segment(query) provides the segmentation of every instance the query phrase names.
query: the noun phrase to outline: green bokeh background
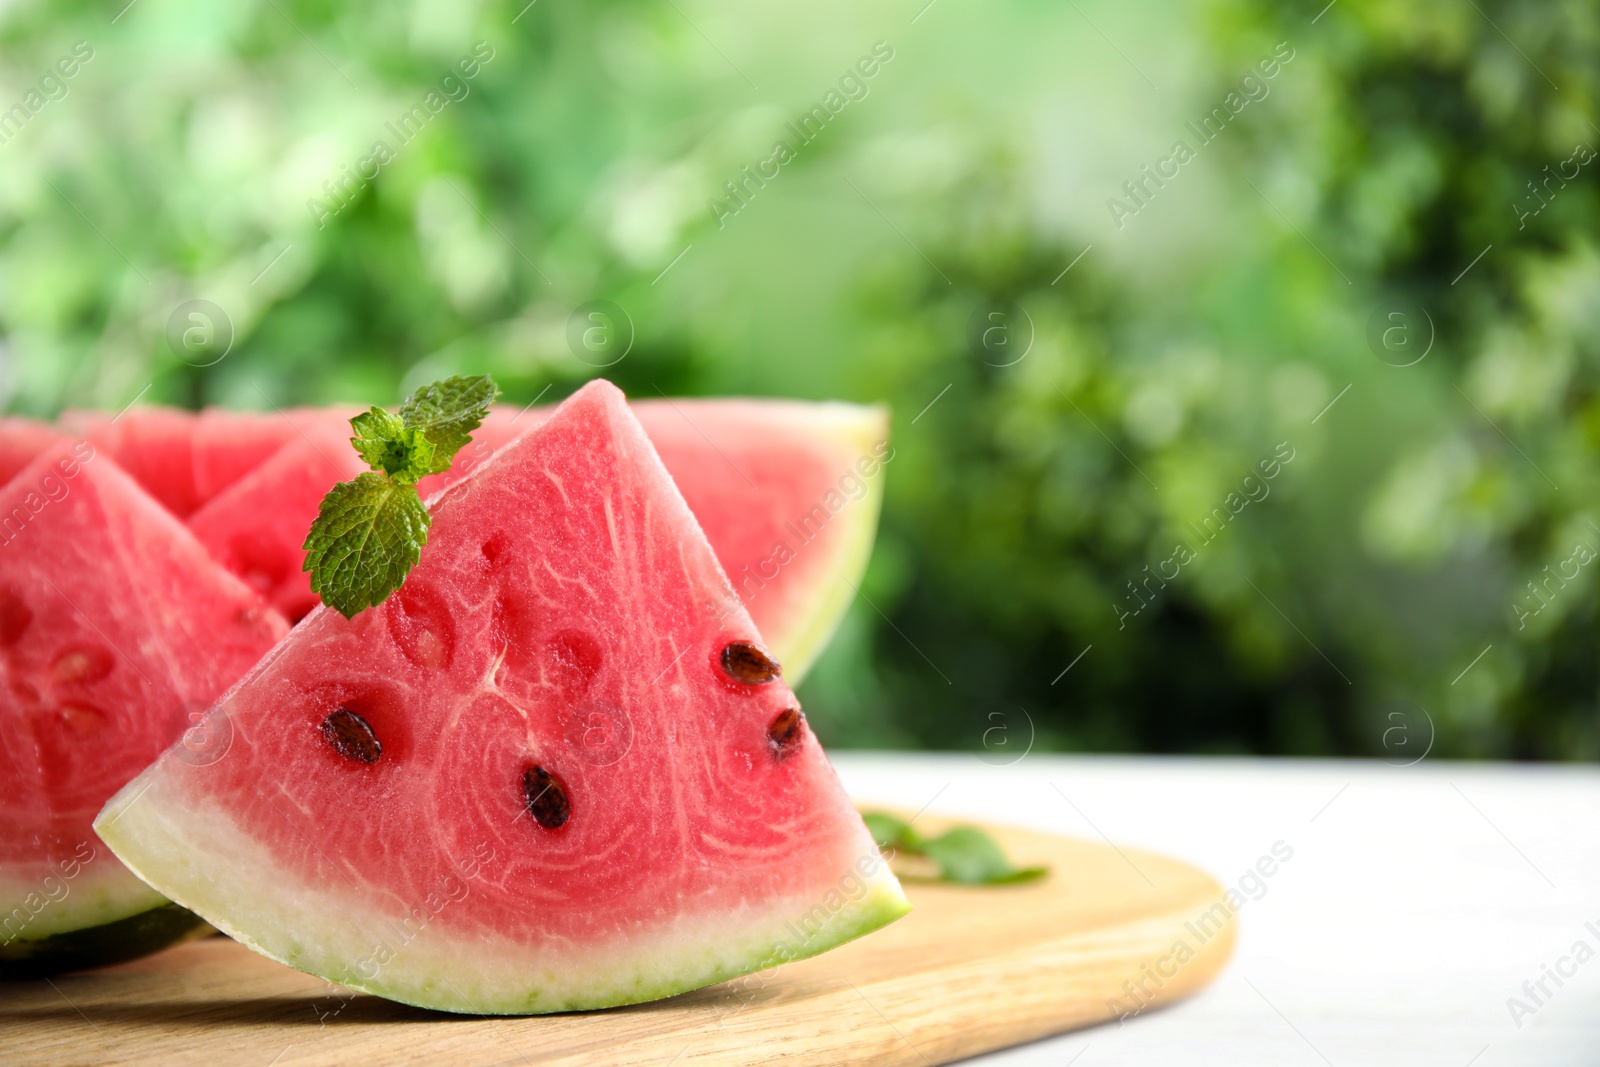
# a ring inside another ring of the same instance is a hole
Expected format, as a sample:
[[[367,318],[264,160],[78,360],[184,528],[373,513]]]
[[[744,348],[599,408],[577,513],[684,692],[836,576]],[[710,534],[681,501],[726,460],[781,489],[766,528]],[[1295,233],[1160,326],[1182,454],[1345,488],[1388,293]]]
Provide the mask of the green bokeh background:
[[[0,6],[0,108],[23,107],[0,133],[0,379],[8,410],[50,416],[63,408],[151,402],[242,407],[393,399],[447,372],[492,372],[512,401],[558,398],[601,372],[632,393],[787,395],[890,403],[898,449],[865,593],[800,695],[819,734],[832,745],[967,748],[1001,759],[1032,739],[1036,749],[1421,755],[1585,760],[1600,755],[1595,572],[1574,557],[1600,549],[1600,286],[1595,159],[1570,174],[1576,146],[1600,147],[1595,103],[1600,14],[1591,4],[1190,1],[1170,6],[1001,2],[741,4],[723,0],[357,3],[113,1]],[[894,58],[735,215],[708,206],[879,42]],[[223,308],[235,341],[220,363],[191,367],[166,341],[173,309],[198,298]],[[624,309],[633,347],[603,372],[568,346],[572,309],[599,298]],[[478,46],[493,55],[409,144],[387,130]],[[1120,221],[1107,203],[1182,140],[1196,156]],[[341,206],[324,190],[383,139],[395,157]],[[1205,145],[1185,124],[1263,88]],[[975,345],[972,323],[997,307],[1009,315],[1008,347]],[[1130,593],[1182,541],[1196,550],[1177,578]],[[69,79],[43,81],[80,40],[94,53]],[[1276,47],[1293,53],[1270,80],[1240,83]],[[1230,521],[1208,544],[1192,528],[1220,506]],[[1271,482],[1244,479],[1288,451]]]

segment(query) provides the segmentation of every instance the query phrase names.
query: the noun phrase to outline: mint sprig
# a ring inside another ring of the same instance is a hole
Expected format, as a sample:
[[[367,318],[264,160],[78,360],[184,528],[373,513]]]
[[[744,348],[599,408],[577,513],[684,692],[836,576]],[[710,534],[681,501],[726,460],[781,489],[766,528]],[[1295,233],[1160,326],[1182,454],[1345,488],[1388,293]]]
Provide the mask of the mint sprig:
[[[482,422],[499,391],[488,375],[472,377],[454,377],[419,388],[403,403],[397,415],[377,406],[351,419],[353,448],[373,470],[336,485],[324,498],[303,546],[311,587],[325,603],[348,618],[383,601],[396,590],[419,560],[432,520],[415,487],[420,478],[449,470],[455,454]]]
[[[1044,867],[1017,868],[1013,866],[995,841],[984,830],[971,826],[957,826],[938,836],[927,838],[919,834],[907,821],[886,812],[868,811],[861,815],[880,849],[920,856],[932,862],[938,872],[936,880],[965,885],[1000,885],[1030,881],[1044,876],[1048,869]]]

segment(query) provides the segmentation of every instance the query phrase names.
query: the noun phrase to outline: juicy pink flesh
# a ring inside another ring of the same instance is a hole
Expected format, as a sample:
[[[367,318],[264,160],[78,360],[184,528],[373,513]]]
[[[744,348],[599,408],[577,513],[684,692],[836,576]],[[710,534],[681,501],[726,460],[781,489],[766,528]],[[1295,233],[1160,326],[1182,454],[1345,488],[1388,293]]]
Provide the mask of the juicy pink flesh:
[[[600,939],[669,919],[687,902],[711,908],[831,888],[808,884],[807,855],[842,856],[859,842],[860,822],[810,731],[780,761],[767,734],[770,723],[796,702],[784,682],[739,686],[718,667],[719,650],[730,641],[760,642],[692,516],[615,387],[594,381],[529,434],[435,501],[428,545],[398,595],[348,621],[325,607],[310,615],[222,705],[236,736],[226,759],[201,768],[168,758],[154,773],[174,776],[187,806],[226,813],[287,872],[388,914],[468,882],[472,906],[444,907],[430,920],[442,929],[527,941]],[[534,766],[560,781],[572,811],[564,826],[549,830],[530,817],[522,781]],[[341,708],[361,716],[383,746],[371,765],[339,754],[320,725]],[[830,884],[840,867],[820,864]]]
[[[217,560],[295,623],[319,604],[303,566],[305,554],[302,547],[325,495],[338,482],[351,480],[367,468],[349,444],[349,429],[339,430],[328,419],[312,423],[268,460],[221,492],[190,517],[187,524]]]
[[[61,418],[63,428],[87,438],[100,453],[111,457],[148,492],[180,518],[188,518],[229,487],[267,461],[286,445],[303,441],[314,428],[341,430],[348,453],[348,419],[357,409],[344,407],[296,408],[268,413],[238,412],[209,408],[198,413],[157,406],[133,408],[114,417],[100,412],[68,411]]]
[[[62,439],[62,434],[55,428],[45,423],[21,417],[0,417],[0,487],[8,482],[25,467],[44,449]]]
[[[63,441],[45,450],[0,490],[0,519],[8,520],[0,545],[0,783],[0,866],[20,871],[71,855],[81,841],[96,841],[89,824],[108,798],[156,757],[287,631],[283,619],[214,563],[184,527],[105,456],[95,455],[81,442]]]

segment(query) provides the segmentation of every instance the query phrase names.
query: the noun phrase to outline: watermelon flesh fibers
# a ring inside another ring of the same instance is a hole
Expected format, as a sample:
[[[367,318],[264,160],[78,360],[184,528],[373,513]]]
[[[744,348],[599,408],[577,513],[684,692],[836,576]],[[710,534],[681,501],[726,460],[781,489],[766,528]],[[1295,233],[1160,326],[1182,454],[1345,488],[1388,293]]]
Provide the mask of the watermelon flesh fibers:
[[[288,630],[283,620],[215,563],[181,523],[85,441],[61,440],[43,450],[0,490],[0,681],[6,688],[0,703],[0,975],[33,973],[142,954],[195,924],[125,869],[91,830],[91,821],[112,793],[152,761]],[[119,923],[97,942],[93,929]]]
[[[612,1006],[664,997],[822,951],[890,922],[909,907],[723,574],[703,534],[619,391],[599,380],[584,387],[545,421],[432,502],[430,541],[399,593],[350,620],[318,607],[210,713],[234,738],[224,757],[203,765],[171,751],[109,802],[95,826],[120,859],[154,887],[262,954],[355,989],[429,1008],[470,1013],[531,1013]]]

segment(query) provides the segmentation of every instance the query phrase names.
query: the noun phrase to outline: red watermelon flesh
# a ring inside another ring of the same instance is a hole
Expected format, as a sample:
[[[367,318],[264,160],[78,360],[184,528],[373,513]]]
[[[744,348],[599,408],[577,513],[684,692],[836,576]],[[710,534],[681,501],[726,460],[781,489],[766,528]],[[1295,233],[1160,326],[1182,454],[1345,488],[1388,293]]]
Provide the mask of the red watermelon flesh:
[[[302,547],[324,496],[337,483],[352,479],[367,468],[349,444],[350,429],[338,430],[330,420],[306,420],[305,429],[267,461],[210,500],[187,521],[190,528],[216,559],[295,623],[320,603],[303,568],[305,554]]]
[[[193,437],[192,456],[196,500],[201,507],[267,461],[282,448],[301,439],[296,422],[298,413],[269,413],[237,412],[208,407],[195,416],[192,426]]]
[[[425,502],[484,466],[494,453],[528,430],[543,423],[553,411],[554,407],[530,407],[525,409],[502,405],[492,408],[480,426],[472,433],[470,441],[457,453],[449,471],[423,478],[418,484],[418,490]]]
[[[170,752],[110,802],[96,823],[103,839],[150,884],[263,954],[353,988],[426,1007],[473,1013],[532,1013],[625,1004],[663,997],[828,949],[902,915],[908,906],[781,679],[762,680],[759,638],[683,500],[615,387],[594,381],[477,472],[433,501],[429,543],[399,593],[350,621],[323,607],[312,613],[211,713],[235,738],[224,758],[204,767]]]
[[[859,405],[733,398],[635,401],[630,405],[693,512],[750,615],[793,685],[808,671],[851,602],[869,559],[881,503],[884,465],[892,460],[886,409]],[[447,473],[422,481],[424,498],[481,467],[494,451],[549,415],[549,409],[494,409]]]
[[[164,907],[166,902],[122,867],[91,830],[91,820],[111,795],[163,751],[211,703],[286,632],[284,621],[214,562],[182,524],[134,483],[109,457],[96,455],[86,442],[62,442],[48,448],[0,490],[0,513],[8,536],[0,547],[0,757],[0,974],[48,963],[52,950],[75,933]]]
[[[48,446],[62,439],[62,434],[47,423],[22,417],[0,417],[0,486],[8,482]]]
[[[109,455],[151,494],[181,518],[186,518],[290,443],[300,440],[309,428],[335,426],[348,432],[348,419],[358,409],[343,407],[286,409],[270,413],[236,412],[211,407],[197,413],[157,406],[131,408],[116,417],[94,412],[68,411],[62,415],[61,426],[87,438],[99,451]]]
[[[194,478],[193,442],[196,416],[190,412],[164,407],[133,408],[114,417],[92,412],[69,411],[62,415],[62,426],[87,439],[99,453],[110,457],[151,495],[176,515],[183,517],[193,512],[200,502]]]
[[[893,459],[886,409],[847,404],[735,399],[646,400],[632,407],[706,534],[745,608],[795,684],[808,671],[852,601],[871,554],[885,479],[884,464]]]

